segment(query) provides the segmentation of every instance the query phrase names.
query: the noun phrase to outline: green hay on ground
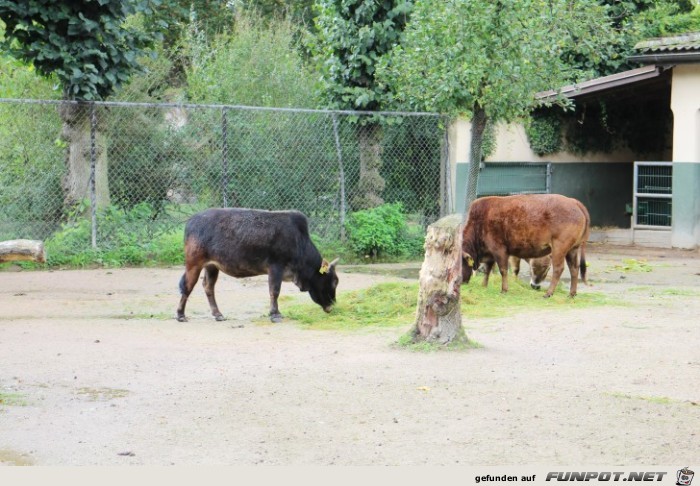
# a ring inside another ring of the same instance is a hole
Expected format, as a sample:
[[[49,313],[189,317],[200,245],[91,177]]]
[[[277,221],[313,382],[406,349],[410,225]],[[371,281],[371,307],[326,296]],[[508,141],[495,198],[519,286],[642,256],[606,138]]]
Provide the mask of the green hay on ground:
[[[304,327],[312,329],[339,330],[351,331],[372,328],[387,328],[412,325],[414,323],[418,293],[418,282],[398,282],[396,283],[382,283],[363,290],[339,292],[338,301],[331,314],[326,314],[318,305],[299,299],[283,299],[290,302],[284,306],[284,312],[287,317]],[[572,300],[568,295],[568,283],[560,282],[557,291],[550,299],[543,298],[547,284],[539,291],[531,290],[529,284],[513,278],[509,278],[509,293],[500,294],[501,280],[499,275],[492,275],[488,288],[481,285],[481,275],[477,276],[470,284],[461,286],[462,314],[465,320],[511,316],[524,311],[549,310],[559,312],[571,309],[609,305],[621,305],[618,301],[602,293],[586,290],[585,285],[579,284],[579,294]]]

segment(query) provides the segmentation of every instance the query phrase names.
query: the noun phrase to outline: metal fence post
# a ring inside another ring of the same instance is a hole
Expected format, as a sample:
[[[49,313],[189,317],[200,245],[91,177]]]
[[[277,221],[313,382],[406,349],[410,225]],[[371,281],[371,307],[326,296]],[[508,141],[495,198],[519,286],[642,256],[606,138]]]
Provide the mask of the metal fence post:
[[[340,239],[344,242],[346,238],[345,229],[346,203],[345,178],[341,147],[339,135],[337,115],[334,113],[332,116],[334,135],[339,167],[340,200]]]
[[[97,248],[96,240],[97,230],[97,210],[96,187],[96,137],[97,123],[95,103],[91,101],[90,106],[90,174],[89,185],[91,205],[92,245],[93,250]]]
[[[444,217],[453,212],[453,204],[451,190],[451,174],[450,151],[449,128],[449,124],[448,120],[445,120],[445,126],[443,138],[443,144],[441,153],[440,182],[440,217]]]
[[[227,115],[228,111],[225,107],[222,110],[222,183],[223,208],[228,207],[228,198],[227,194],[229,181],[228,176],[229,171],[228,168],[228,119]]]

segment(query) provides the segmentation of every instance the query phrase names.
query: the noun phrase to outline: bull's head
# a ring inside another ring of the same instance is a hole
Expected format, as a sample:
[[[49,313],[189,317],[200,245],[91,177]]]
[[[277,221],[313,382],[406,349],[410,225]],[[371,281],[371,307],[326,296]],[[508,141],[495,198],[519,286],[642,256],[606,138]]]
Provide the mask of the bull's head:
[[[533,258],[529,260],[531,277],[530,284],[533,289],[539,290],[548,273],[551,263],[551,259],[548,255],[547,257],[537,258]]]
[[[462,254],[462,283],[468,283],[478,264],[470,254],[463,251]]]
[[[338,277],[334,268],[340,259],[337,258],[329,263],[324,258],[315,278],[312,279],[309,289],[309,293],[312,300],[323,308],[325,312],[330,312],[332,307],[336,300],[336,290],[338,283]]]

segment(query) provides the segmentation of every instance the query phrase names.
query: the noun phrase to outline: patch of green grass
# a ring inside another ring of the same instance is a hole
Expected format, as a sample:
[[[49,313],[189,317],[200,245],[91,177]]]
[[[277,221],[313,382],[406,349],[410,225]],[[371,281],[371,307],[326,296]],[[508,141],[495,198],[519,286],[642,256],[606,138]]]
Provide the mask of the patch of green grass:
[[[394,267],[390,268],[368,264],[364,265],[344,265],[342,271],[345,273],[366,274],[387,276],[417,280],[419,277],[420,267],[420,263],[410,262],[406,262],[406,264],[398,267]]]
[[[471,339],[467,339],[464,335],[456,340],[445,345],[434,342],[422,341],[415,342],[411,333],[410,332],[401,336],[394,345],[399,348],[406,349],[410,351],[428,353],[440,351],[460,351],[470,349],[478,349],[483,348],[483,345]]]
[[[120,314],[114,315],[109,317],[117,319],[130,320],[134,320],[138,319],[141,320],[145,319],[164,320],[169,320],[173,319],[174,313],[173,314],[162,312],[130,312],[127,314]]]
[[[621,398],[635,400],[640,400],[652,403],[663,405],[667,405],[675,403],[684,403],[680,401],[672,399],[668,397],[660,396],[638,396],[622,393],[616,392],[608,393],[608,395],[617,398]]]
[[[418,282],[413,282],[380,283],[367,289],[339,293],[338,302],[331,313],[327,314],[317,305],[306,301],[294,300],[284,307],[284,315],[305,327],[316,329],[341,330],[358,330],[372,327],[381,328],[408,326],[414,322],[418,295]],[[514,278],[509,278],[509,293],[500,294],[501,280],[499,275],[493,275],[487,288],[481,286],[481,276],[461,288],[462,305],[461,309],[464,319],[495,318],[514,315],[525,310],[551,309],[556,310],[581,308],[608,305],[622,305],[621,302],[602,293],[594,292],[584,289],[572,300],[568,295],[568,285],[561,283],[553,296],[548,299],[543,298],[544,291],[533,291],[527,283]]]
[[[528,283],[512,276],[508,277],[508,290],[506,294],[501,293],[501,277],[497,274],[491,275],[488,287],[482,285],[483,275],[477,274],[468,285],[462,287],[462,316],[469,318],[496,318],[513,315],[524,310],[559,309],[571,309],[610,305],[623,305],[622,302],[603,293],[591,291],[583,284],[579,282],[577,295],[573,299],[569,297],[569,286],[567,282],[560,282],[554,294],[549,299],[543,298],[549,282],[544,283],[542,289],[538,291],[531,289]]]
[[[635,259],[625,259],[619,264],[613,265],[610,270],[621,272],[652,272],[652,266],[644,259],[639,260]]]
[[[678,296],[682,296],[695,297],[700,296],[700,291],[692,289],[667,288],[658,292],[663,295]]]
[[[0,391],[0,407],[9,406],[26,406],[27,404],[25,397],[23,395],[16,393],[12,393]]]
[[[89,401],[108,401],[113,399],[126,397],[129,393],[129,390],[122,389],[102,388],[83,387],[77,390],[78,395],[85,398]]]
[[[339,293],[338,301],[330,314],[326,314],[318,305],[308,302],[286,305],[284,312],[286,316],[304,326],[312,327],[316,329],[357,330],[369,327],[394,327],[408,325],[414,320],[418,293],[418,283],[382,283],[362,290]]]
[[[647,286],[638,286],[634,287],[631,287],[626,290],[628,292],[648,292],[653,290],[653,287]]]

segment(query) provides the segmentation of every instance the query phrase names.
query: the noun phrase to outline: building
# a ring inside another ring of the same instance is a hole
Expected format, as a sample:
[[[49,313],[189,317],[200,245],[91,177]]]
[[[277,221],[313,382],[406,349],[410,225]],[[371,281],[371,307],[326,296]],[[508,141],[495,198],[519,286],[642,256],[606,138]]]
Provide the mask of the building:
[[[661,247],[700,248],[700,32],[639,42],[635,48],[639,53],[630,59],[645,65],[636,69],[562,88],[561,92],[574,100],[577,105],[596,106],[607,100],[625,104],[644,121],[647,132],[639,134],[642,139],[653,139],[649,149],[641,152],[626,147],[580,155],[563,151],[539,157],[531,148],[522,125],[499,125],[496,130],[496,149],[482,164],[479,185],[479,195],[536,192],[560,193],[580,199],[589,208],[596,237],[614,243]],[[450,158],[452,162],[455,211],[463,212],[470,137],[470,122],[458,121],[450,128]],[[537,95],[544,98],[555,92],[545,92]]]

